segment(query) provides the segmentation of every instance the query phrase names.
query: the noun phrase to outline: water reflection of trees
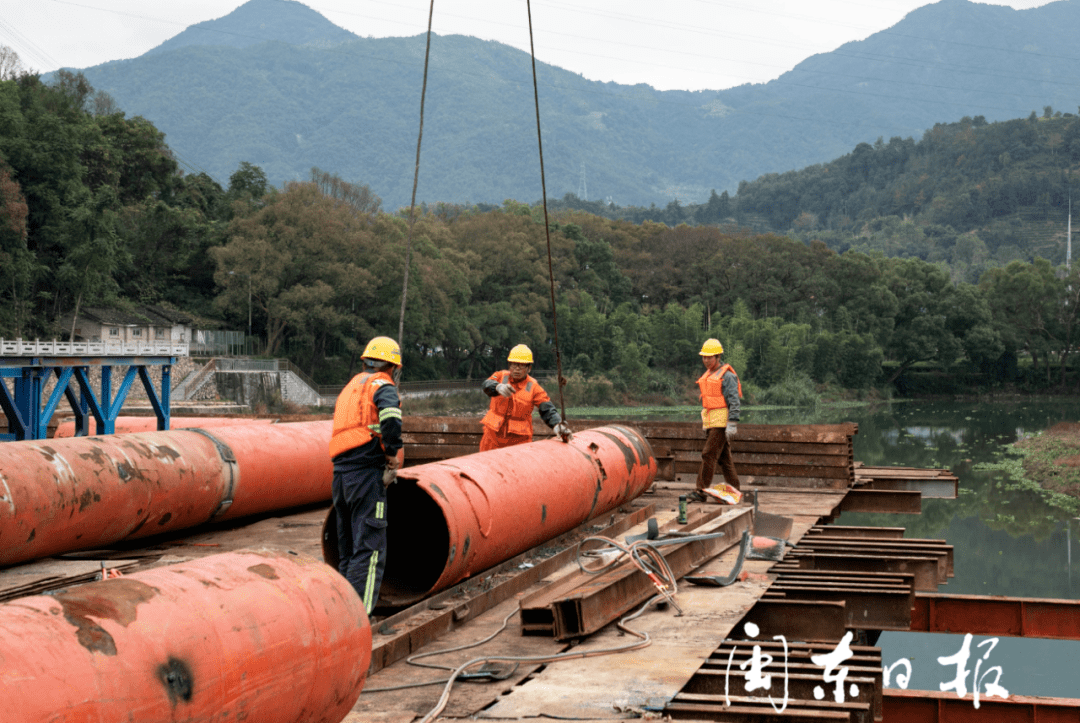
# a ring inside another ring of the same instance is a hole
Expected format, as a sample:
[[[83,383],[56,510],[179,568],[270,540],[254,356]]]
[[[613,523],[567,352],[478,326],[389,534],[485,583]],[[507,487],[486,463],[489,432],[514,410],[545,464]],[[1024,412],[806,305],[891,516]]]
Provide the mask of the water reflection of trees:
[[[742,422],[758,424],[828,424],[855,422],[859,429],[853,440],[854,460],[869,466],[895,466],[948,469],[959,478],[960,496],[955,500],[923,500],[923,512],[920,516],[860,515],[858,524],[906,527],[911,537],[942,538],[955,521],[973,518],[987,531],[1043,543],[1063,531],[1062,521],[1078,514],[1080,502],[1061,499],[1021,484],[1007,473],[1010,465],[1001,464],[1011,444],[1023,435],[1035,433],[1062,421],[1080,420],[1080,401],[1057,398],[1028,398],[986,402],[931,402],[907,400],[863,406],[823,406],[794,409],[749,409],[744,412]],[[978,465],[997,464],[997,469],[979,470]]]

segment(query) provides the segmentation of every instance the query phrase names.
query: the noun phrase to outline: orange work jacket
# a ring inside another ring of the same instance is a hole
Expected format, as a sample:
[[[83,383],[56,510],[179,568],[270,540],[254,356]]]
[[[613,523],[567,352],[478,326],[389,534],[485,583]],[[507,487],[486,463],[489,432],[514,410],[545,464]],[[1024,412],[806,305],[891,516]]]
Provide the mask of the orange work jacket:
[[[723,393],[723,377],[728,372],[735,374],[738,385],[738,396],[742,398],[741,380],[738,379],[738,375],[730,365],[724,364],[713,372],[706,371],[697,381],[702,402],[702,420],[704,428],[726,427],[728,419],[728,405]]]
[[[490,378],[500,383],[510,383],[516,391],[512,397],[495,396],[491,398],[488,412],[481,421],[482,425],[498,433],[505,423],[507,433],[531,438],[533,431],[532,415],[535,407],[551,399],[534,378],[528,375],[519,384],[512,383],[509,370],[494,373]]]
[[[391,376],[384,372],[364,372],[355,376],[339,395],[335,407],[332,436],[329,445],[331,459],[348,450],[364,445],[381,434],[379,423],[379,411],[374,402],[374,395],[381,386],[394,383]]]

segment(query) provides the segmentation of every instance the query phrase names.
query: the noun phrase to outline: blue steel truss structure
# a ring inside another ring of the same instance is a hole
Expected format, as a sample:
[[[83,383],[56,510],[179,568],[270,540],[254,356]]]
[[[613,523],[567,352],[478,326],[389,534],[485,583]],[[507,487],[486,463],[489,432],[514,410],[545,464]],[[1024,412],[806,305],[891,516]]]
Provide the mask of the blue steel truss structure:
[[[45,439],[48,425],[62,398],[66,398],[74,414],[77,436],[90,435],[90,417],[95,420],[96,434],[114,434],[116,419],[136,378],[141,380],[157,418],[159,430],[169,430],[170,406],[171,367],[176,361],[176,356],[132,356],[98,357],[20,356],[16,357],[0,357],[0,407],[8,421],[8,433],[0,433],[0,441]],[[156,366],[161,367],[161,387],[159,395],[147,369]],[[96,394],[91,384],[90,367],[101,367],[100,387]],[[113,367],[127,367],[117,388],[113,394]],[[54,374],[57,380],[47,399],[43,399],[46,382]],[[13,379],[12,390],[7,379]]]

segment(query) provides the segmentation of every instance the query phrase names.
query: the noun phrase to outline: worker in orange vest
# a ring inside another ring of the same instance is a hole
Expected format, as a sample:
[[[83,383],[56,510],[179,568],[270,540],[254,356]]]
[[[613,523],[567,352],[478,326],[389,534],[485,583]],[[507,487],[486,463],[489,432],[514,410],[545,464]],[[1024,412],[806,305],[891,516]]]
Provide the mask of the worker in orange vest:
[[[386,563],[387,541],[386,490],[403,461],[402,420],[396,380],[401,368],[400,346],[389,337],[376,337],[370,340],[361,357],[364,365],[363,371],[355,376],[337,397],[329,452],[333,462],[332,497],[337,526],[339,559],[338,570],[354,586],[370,615],[378,598]]]
[[[542,420],[565,442],[570,441],[572,433],[545,391],[530,374],[534,356],[528,346],[520,344],[512,348],[508,356],[509,368],[495,373],[484,381],[481,388],[491,398],[488,412],[481,421],[485,430],[479,447],[481,452],[524,443],[532,442],[532,415],[534,407],[538,410]]]
[[[704,501],[705,495],[700,491],[711,486],[718,461],[726,483],[736,489],[741,488],[731,452],[731,441],[737,433],[737,422],[740,416],[741,380],[729,364],[721,364],[720,357],[724,348],[716,338],[705,340],[700,353],[706,370],[697,381],[702,402],[702,423],[707,435],[705,444],[701,454],[702,460],[696,483],[696,489],[687,497],[692,501]]]

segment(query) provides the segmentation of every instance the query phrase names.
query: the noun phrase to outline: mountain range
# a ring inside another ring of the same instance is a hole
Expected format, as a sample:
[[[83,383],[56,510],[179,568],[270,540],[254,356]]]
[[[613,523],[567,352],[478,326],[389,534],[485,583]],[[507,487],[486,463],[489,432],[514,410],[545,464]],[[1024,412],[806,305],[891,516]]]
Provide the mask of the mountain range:
[[[1080,0],[1063,0],[1027,10],[955,0],[944,0],[915,10],[890,29],[809,58],[771,82],[715,91],[669,91],[588,80],[578,74],[537,61],[546,186],[549,198],[573,193],[624,205],[704,202],[712,189],[736,193],[741,181],[829,161],[878,138],[919,137],[935,124],[979,115],[990,121],[1042,114],[1046,106],[1075,111],[1080,80],[1074,39],[1080,31]],[[371,188],[390,210],[408,204],[412,190],[426,37],[362,39],[294,0],[251,0],[226,16],[192,26],[142,56],[82,69],[93,86],[110,94],[127,114],[145,116],[166,134],[166,141],[189,172],[205,171],[224,185],[243,160],[261,167],[272,184],[307,178],[313,166]],[[498,204],[508,198],[534,203],[541,195],[530,55],[501,43],[457,35],[432,37],[417,201]]]

